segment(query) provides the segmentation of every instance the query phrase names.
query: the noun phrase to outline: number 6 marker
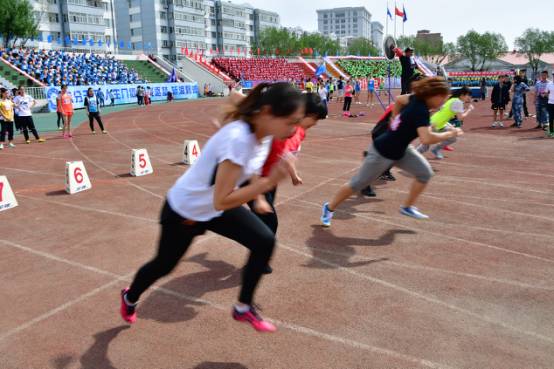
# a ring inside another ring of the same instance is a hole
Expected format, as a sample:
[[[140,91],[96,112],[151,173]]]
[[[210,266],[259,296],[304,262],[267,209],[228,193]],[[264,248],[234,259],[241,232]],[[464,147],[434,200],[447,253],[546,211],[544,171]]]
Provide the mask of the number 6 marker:
[[[132,152],[131,165],[131,169],[130,174],[133,176],[142,176],[154,173],[153,172],[153,169],[150,161],[148,153],[146,149],[133,149]]]
[[[82,161],[77,161],[73,162],[66,162],[65,188],[66,192],[70,194],[74,194],[92,188],[91,183],[83,163]]]

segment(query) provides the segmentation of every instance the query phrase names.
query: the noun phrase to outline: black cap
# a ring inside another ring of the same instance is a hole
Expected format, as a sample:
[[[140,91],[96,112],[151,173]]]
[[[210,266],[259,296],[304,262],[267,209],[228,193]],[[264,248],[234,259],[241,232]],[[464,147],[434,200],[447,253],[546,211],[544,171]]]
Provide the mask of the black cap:
[[[410,47],[408,47],[403,51],[408,52],[412,51],[413,53],[414,49]]]

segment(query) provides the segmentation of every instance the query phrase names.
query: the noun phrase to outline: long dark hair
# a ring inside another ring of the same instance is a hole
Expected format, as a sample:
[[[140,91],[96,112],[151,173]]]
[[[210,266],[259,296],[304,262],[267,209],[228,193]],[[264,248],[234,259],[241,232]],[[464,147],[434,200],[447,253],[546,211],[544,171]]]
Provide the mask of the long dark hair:
[[[238,104],[229,106],[225,112],[224,121],[241,119],[251,125],[253,117],[260,113],[262,107],[269,106],[272,115],[279,117],[284,117],[292,114],[305,103],[304,96],[297,88],[286,82],[281,82],[277,83],[262,83],[258,85],[242,100]]]
[[[326,119],[328,113],[328,109],[324,103],[321,99],[320,96],[314,93],[306,93],[305,96],[306,100],[305,105],[305,116],[313,116],[319,120]]]

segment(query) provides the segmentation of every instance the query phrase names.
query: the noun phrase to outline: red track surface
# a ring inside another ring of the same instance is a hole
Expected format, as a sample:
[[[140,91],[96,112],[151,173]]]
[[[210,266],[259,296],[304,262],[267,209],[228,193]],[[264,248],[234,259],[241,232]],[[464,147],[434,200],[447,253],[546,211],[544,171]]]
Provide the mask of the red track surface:
[[[145,295],[139,309],[139,321],[130,328],[118,316],[118,294],[139,267],[153,255],[158,235],[157,217],[166,191],[187,167],[179,165],[183,139],[198,139],[202,144],[214,131],[209,119],[217,114],[221,99],[165,105],[115,113],[105,118],[110,135],[91,135],[84,124],[77,130],[72,143],[52,136],[45,144],[22,145],[0,153],[1,174],[7,175],[21,206],[0,214],[0,369],[60,368],[157,368],[238,369],[247,368],[552,368],[554,361],[554,180],[553,143],[534,130],[534,121],[526,121],[523,129],[490,130],[489,103],[481,103],[463,127],[468,131],[445,161],[430,160],[437,173],[417,205],[432,218],[428,221],[417,221],[398,215],[398,208],[408,189],[409,179],[396,169],[397,182],[378,185],[376,199],[351,198],[337,213],[331,230],[319,227],[320,204],[354,173],[370,140],[368,132],[381,108],[361,118],[337,118],[337,104],[333,105],[331,117],[309,132],[301,154],[300,167],[304,186],[281,185],[278,195],[280,221],[279,244],[272,263],[274,273],[264,278],[256,296],[264,315],[277,321],[278,333],[262,335],[230,318],[230,305],[235,301],[246,249],[212,234],[199,239],[176,270]],[[71,197],[63,191],[65,161],[84,160],[94,188]],[[156,173],[145,177],[128,177],[131,148],[148,148]],[[354,112],[368,109],[355,105]]]

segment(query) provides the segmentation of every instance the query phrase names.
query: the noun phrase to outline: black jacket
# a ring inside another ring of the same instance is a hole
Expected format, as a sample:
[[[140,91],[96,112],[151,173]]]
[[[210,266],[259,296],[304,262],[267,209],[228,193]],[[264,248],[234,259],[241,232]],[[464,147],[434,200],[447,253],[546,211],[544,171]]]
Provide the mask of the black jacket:
[[[507,84],[503,84],[501,87],[499,83],[496,83],[493,88],[491,95],[491,100],[493,104],[502,105],[506,105],[510,100],[509,87]]]

